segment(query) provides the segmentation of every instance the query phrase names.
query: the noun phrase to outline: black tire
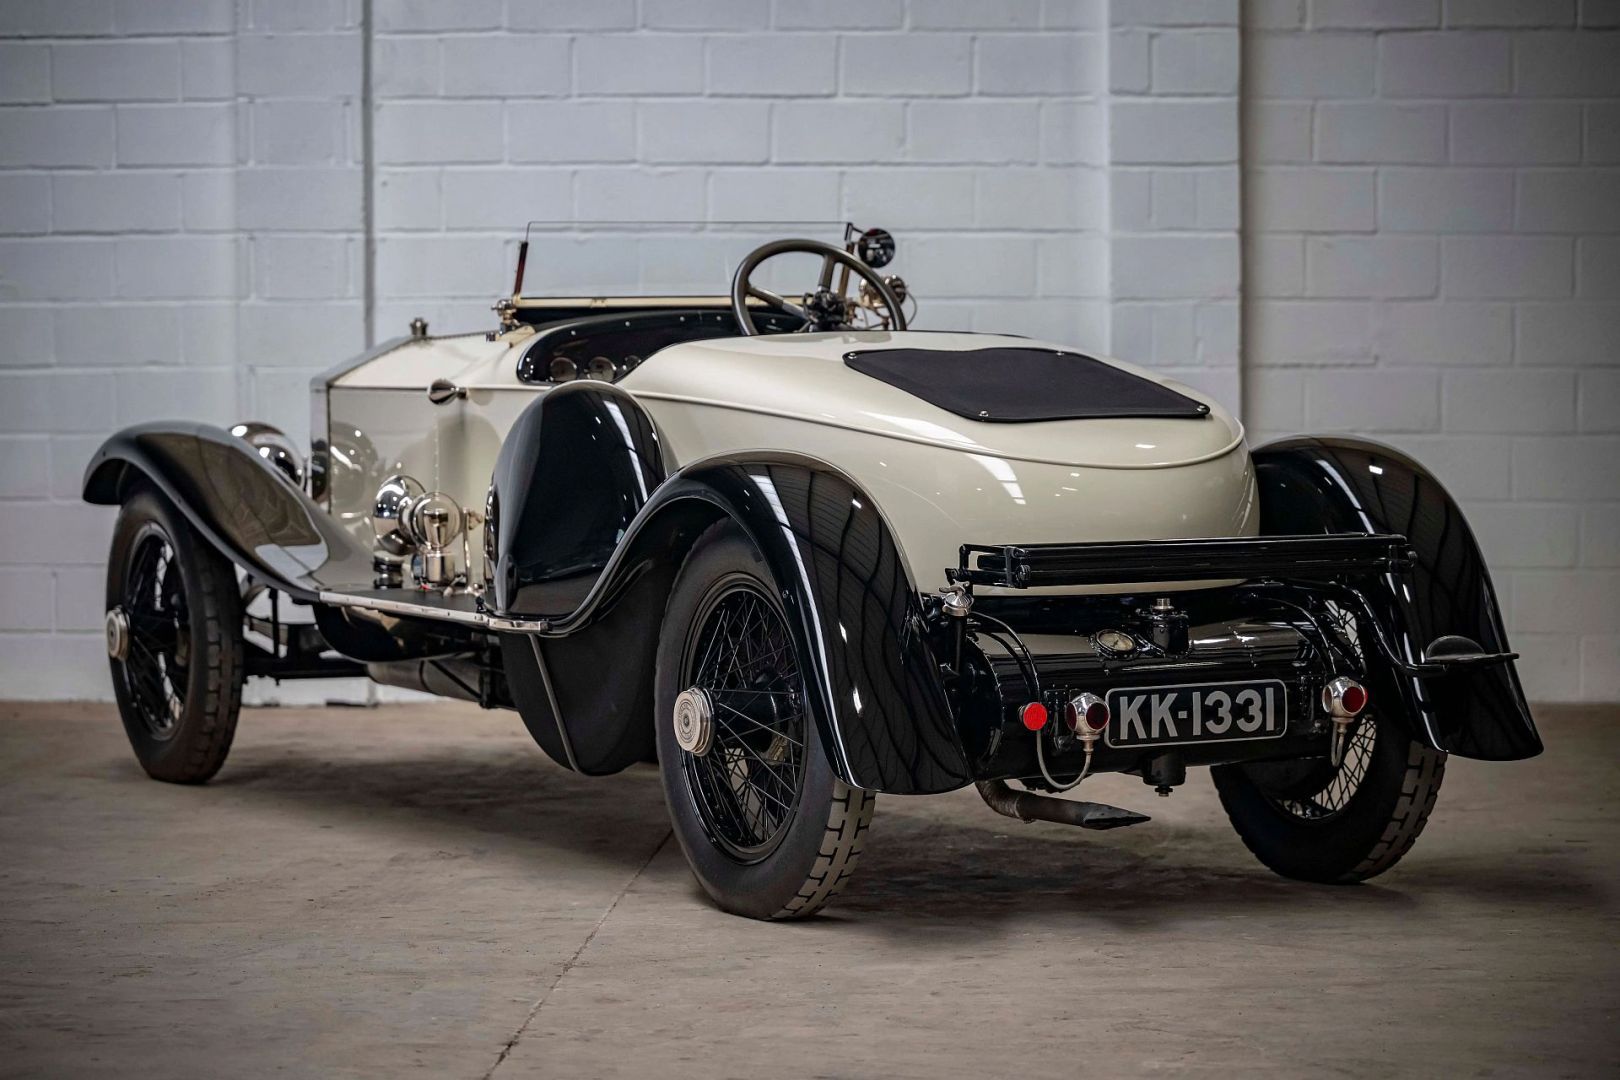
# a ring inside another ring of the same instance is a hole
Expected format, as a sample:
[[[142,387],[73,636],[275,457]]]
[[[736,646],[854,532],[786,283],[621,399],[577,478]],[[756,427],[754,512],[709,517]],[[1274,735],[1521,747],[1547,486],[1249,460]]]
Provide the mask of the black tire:
[[[856,866],[874,810],[875,794],[843,784],[834,774],[813,724],[804,711],[803,666],[793,651],[776,588],[761,557],[745,534],[728,521],[710,528],[697,542],[677,575],[665,615],[658,651],[654,718],[663,787],[675,835],[698,882],[722,910],[758,919],[802,918],[818,911],[845,886]],[[682,749],[674,727],[675,700],[687,687],[701,683],[719,700],[772,703],[755,707],[766,723],[732,716],[732,726],[716,722],[713,745],[701,756]],[[739,632],[727,668],[711,646],[726,640],[733,617]],[[751,625],[759,627],[759,645],[748,644]]]
[[[107,577],[107,609],[123,611],[129,619],[124,657],[110,660],[116,700],[129,741],[142,767],[154,779],[176,783],[201,784],[216,774],[228,754],[239,715],[243,677],[243,641],[240,593],[233,566],[202,539],[179,512],[156,491],[142,487],[123,504],[112,538]]]
[[[1352,883],[1369,879],[1389,869],[1405,855],[1422,831],[1435,804],[1444,773],[1446,755],[1411,740],[1396,723],[1370,715],[1360,721],[1347,741],[1343,763],[1336,769],[1323,759],[1313,763],[1233,764],[1211,769],[1222,805],[1243,842],[1262,863],[1281,876],[1319,883]]]

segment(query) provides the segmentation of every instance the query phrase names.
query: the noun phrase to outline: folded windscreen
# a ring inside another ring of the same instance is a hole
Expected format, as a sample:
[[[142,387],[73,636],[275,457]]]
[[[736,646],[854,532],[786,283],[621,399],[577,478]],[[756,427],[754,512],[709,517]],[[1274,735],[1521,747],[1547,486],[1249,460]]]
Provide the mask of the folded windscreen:
[[[1035,347],[996,347],[970,350],[940,350],[913,348],[855,350],[844,355],[847,366],[964,418],[988,422],[1022,422],[1076,419],[1127,418],[1207,418],[1209,407],[1170,388],[1082,354]]]

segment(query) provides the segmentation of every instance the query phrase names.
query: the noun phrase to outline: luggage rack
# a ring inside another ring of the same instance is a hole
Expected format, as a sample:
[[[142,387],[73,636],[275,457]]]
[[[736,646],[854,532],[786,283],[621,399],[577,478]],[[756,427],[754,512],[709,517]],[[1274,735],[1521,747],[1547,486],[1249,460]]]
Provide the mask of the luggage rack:
[[[1406,537],[1394,534],[1334,534],[1084,543],[982,545],[965,544],[960,547],[959,566],[945,572],[952,583],[1021,589],[1033,587],[1228,579],[1303,578],[1325,580],[1400,572],[1412,566],[1412,554]]]

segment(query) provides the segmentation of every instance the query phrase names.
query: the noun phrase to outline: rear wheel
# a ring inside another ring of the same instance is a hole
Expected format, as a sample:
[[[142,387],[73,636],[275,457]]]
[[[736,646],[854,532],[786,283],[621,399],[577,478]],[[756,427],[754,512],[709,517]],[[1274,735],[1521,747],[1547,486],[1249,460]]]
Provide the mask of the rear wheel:
[[[844,887],[858,860],[876,800],[872,793],[847,786],[835,776],[806,710],[804,673],[768,570],[747,536],[727,522],[703,535],[677,574],[659,645],[655,722],[663,785],[674,832],[699,883],[722,909],[760,919],[799,918],[816,912]]]
[[[1341,762],[1336,766],[1323,758],[1302,762],[1239,764],[1216,767],[1212,774],[1220,799],[1241,839],[1263,864],[1282,876],[1323,883],[1349,883],[1373,878],[1398,862],[1418,838],[1433,808],[1443,778],[1446,755],[1411,740],[1397,725],[1373,715],[1361,719],[1347,738]]]
[[[243,649],[240,598],[233,566],[199,538],[181,514],[155,491],[142,488],[123,504],[113,535],[107,577],[107,633],[114,692],[128,738],[141,765],[155,779],[179,783],[202,783],[218,772],[230,748],[241,703]]]

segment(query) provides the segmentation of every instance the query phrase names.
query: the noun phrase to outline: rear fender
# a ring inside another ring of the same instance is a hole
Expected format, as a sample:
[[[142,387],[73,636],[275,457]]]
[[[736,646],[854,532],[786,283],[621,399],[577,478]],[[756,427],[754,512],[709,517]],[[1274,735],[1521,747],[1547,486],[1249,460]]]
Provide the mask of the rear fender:
[[[747,532],[769,565],[799,654],[807,663],[808,706],[837,775],[852,786],[893,793],[920,794],[952,790],[972,781],[971,768],[926,637],[919,597],[891,531],[873,500],[846,475],[828,464],[802,456],[775,452],[752,452],[705,460],[688,466],[654,495],[649,524],[669,514],[691,519],[702,505],[729,517]]]
[[[1363,593],[1394,649],[1409,663],[1421,662],[1440,638],[1459,635],[1492,654],[1510,651],[1494,588],[1480,549],[1458,505],[1422,465],[1388,446],[1351,437],[1292,437],[1269,444],[1253,452],[1261,511],[1261,532],[1268,535],[1363,532],[1400,534],[1408,537],[1415,560],[1408,575],[1382,577]],[[1430,677],[1411,675],[1375,664],[1369,674],[1373,702],[1393,711],[1417,741],[1439,750],[1479,759],[1508,760],[1533,756],[1543,749],[1513,662],[1503,662]]]

